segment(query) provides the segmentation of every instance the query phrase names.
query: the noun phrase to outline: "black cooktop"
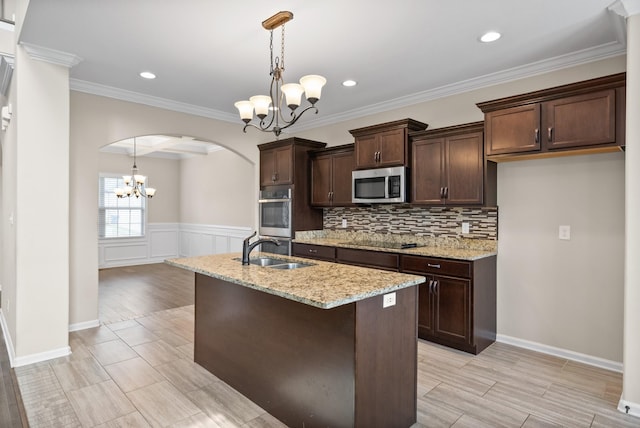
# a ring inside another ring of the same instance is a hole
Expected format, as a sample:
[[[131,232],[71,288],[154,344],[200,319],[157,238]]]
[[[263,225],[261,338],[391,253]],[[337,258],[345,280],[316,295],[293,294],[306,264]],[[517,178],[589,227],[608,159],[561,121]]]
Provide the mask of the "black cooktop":
[[[347,242],[346,244],[352,245],[374,247],[380,248],[397,249],[406,249],[420,247],[424,245],[413,243],[390,242],[380,241],[354,241],[352,242]]]

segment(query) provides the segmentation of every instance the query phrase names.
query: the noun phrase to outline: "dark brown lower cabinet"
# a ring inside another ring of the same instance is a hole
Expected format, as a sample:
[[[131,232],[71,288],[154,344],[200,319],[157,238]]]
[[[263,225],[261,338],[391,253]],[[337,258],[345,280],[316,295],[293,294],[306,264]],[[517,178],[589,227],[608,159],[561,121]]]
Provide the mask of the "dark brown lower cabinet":
[[[403,255],[401,259],[401,272],[419,274],[426,276],[427,281],[419,286],[418,331],[418,337],[468,352],[477,354],[495,341],[496,333],[496,257],[492,256],[474,261],[458,261],[418,256]]]
[[[418,337],[424,339],[467,352],[477,354],[496,340],[496,255],[473,261],[455,260],[377,251],[294,243],[292,255],[296,256],[396,271],[426,276],[427,281],[419,285],[418,308]]]

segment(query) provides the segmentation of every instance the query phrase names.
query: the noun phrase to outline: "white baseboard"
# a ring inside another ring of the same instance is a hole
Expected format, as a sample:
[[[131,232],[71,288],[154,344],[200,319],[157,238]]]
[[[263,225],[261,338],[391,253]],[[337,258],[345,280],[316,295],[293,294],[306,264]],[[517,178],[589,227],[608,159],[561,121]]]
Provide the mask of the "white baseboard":
[[[69,327],[69,332],[77,331],[92,328],[99,327],[100,323],[98,319],[78,323],[70,324]]]
[[[631,402],[622,399],[621,398],[619,402],[618,409],[619,411],[636,417],[640,417],[640,404]]]
[[[572,351],[522,339],[500,334],[496,334],[496,340],[499,342],[519,347],[562,358],[621,373],[623,370],[623,365],[622,363]]]
[[[70,355],[71,354],[71,350],[69,346],[64,347],[40,353],[28,355],[21,357],[16,357],[14,347],[2,309],[0,309],[0,321],[9,357],[11,367],[19,367],[52,359]]]
[[[71,354],[71,350],[69,346],[64,347],[40,353],[32,354],[21,357],[14,358],[12,367],[19,367],[28,365],[49,360],[70,355]]]
[[[8,325],[7,325],[3,310],[0,307],[0,324],[4,338],[6,347],[7,349],[11,367],[14,367],[15,350],[13,345],[11,336],[9,333]]]

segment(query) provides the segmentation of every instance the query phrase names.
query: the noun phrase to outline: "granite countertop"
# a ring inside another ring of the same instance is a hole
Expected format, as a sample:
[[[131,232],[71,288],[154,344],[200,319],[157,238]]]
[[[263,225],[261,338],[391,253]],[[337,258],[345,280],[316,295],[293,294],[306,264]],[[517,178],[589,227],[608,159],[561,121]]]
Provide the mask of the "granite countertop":
[[[262,256],[276,258],[295,262],[312,263],[312,266],[286,270],[282,270],[254,265],[243,266],[239,260],[241,253],[220,254],[186,258],[169,259],[164,262],[174,266],[237,284],[324,309],[328,309],[419,284],[425,282],[425,278],[421,276],[405,274],[374,269],[265,253],[253,252],[251,258]]]
[[[370,234],[354,233],[339,231],[321,230],[323,231],[311,231],[297,232],[294,242],[306,244],[390,252],[411,255],[434,257],[461,260],[471,261],[497,255],[497,241],[470,239],[448,238],[425,238],[407,235]],[[414,242],[423,246],[405,249],[393,248],[383,248],[366,244],[373,241],[375,243],[389,242],[402,243]]]

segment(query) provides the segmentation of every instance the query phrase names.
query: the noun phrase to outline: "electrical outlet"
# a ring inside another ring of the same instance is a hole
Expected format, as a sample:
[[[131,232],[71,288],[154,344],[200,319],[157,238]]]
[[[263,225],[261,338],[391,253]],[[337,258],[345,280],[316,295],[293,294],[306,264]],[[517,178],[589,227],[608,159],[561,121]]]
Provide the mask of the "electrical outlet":
[[[468,234],[470,231],[470,224],[467,222],[463,222],[462,225],[462,234]]]
[[[570,226],[568,225],[560,225],[559,228],[559,234],[558,236],[560,240],[569,240],[571,239],[570,235],[571,233]]]
[[[396,303],[396,294],[394,291],[393,293],[389,293],[384,295],[383,298],[383,308],[388,308],[386,307],[394,306]]]
[[[347,228],[347,219],[342,219],[342,228]]]

